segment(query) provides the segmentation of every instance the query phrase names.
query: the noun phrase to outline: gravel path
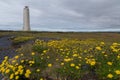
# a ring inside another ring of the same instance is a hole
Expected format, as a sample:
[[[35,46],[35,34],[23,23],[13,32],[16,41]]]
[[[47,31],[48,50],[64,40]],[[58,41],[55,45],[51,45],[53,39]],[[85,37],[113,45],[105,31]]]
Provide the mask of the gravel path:
[[[13,48],[12,47],[12,43],[10,39],[9,40],[10,36],[4,36],[6,37],[1,37],[0,40],[0,64],[2,61],[2,59],[3,61],[5,56],[14,57],[12,56],[16,55],[15,49]],[[0,80],[1,80],[2,76],[0,73]]]

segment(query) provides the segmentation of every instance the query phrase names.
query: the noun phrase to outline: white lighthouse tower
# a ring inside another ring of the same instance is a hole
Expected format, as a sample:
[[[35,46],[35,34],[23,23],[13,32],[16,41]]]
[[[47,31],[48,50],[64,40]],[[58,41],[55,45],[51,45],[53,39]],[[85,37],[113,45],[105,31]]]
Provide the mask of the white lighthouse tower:
[[[27,6],[26,5],[23,11],[23,31],[30,31],[30,20],[29,11],[29,7]]]

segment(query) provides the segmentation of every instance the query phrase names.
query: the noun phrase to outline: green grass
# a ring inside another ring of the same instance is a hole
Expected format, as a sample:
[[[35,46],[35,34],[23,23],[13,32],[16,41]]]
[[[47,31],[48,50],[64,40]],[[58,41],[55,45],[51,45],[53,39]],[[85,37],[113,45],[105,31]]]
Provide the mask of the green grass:
[[[32,37],[28,36],[30,37],[26,36],[19,36],[14,38],[13,37],[12,42],[15,46],[16,45],[20,43],[22,43],[26,42],[30,40],[33,40],[35,38],[31,36]]]
[[[18,31],[20,32],[6,31],[8,32],[3,31],[5,32],[0,32],[0,36],[14,36],[12,39],[13,43],[16,44],[22,43],[31,40],[35,40],[35,42],[31,44],[26,44],[17,49],[18,55],[11,59],[6,58],[0,67],[1,69],[0,71],[4,73],[6,76],[10,77],[10,75],[16,73],[14,72],[19,72],[19,70],[14,70],[14,69],[19,69],[18,67],[22,65],[23,75],[19,74],[20,77],[25,78],[26,70],[31,70],[31,72],[28,80],[40,80],[40,78],[45,78],[48,74],[51,78],[51,75],[55,80],[58,75],[61,80],[77,80],[81,78],[85,75],[90,75],[91,71],[94,70],[98,77],[97,79],[100,80],[119,80],[120,78],[119,73],[120,75],[120,63],[119,65],[120,59],[120,33],[115,33],[105,32],[107,33],[93,32],[95,33],[89,32],[84,33],[76,32],[30,32],[26,32]],[[45,39],[47,38],[55,39],[59,39],[61,40],[57,40],[45,41],[39,40],[39,38]],[[37,69],[40,69],[40,72],[36,72]],[[85,65],[88,67],[84,68],[84,66]],[[61,65],[62,62],[65,65]],[[11,66],[14,67],[14,68],[11,68]],[[119,43],[114,43],[117,42]],[[10,70],[5,70],[8,69]]]
[[[101,40],[107,42],[120,42],[120,33],[116,32],[117,33],[113,32],[37,32],[33,31],[32,33],[32,31],[30,32],[16,31],[2,31],[1,33],[0,31],[0,36],[13,35],[16,37],[21,36],[33,37],[38,38],[38,37],[45,38],[52,38],[65,39],[63,38],[74,39],[72,38],[81,40],[90,39],[94,39]]]

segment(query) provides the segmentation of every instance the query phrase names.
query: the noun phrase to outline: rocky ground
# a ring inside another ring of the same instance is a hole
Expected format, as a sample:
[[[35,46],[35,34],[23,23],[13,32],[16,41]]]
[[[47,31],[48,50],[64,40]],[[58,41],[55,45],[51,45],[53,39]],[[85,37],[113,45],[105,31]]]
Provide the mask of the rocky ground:
[[[2,61],[2,59],[3,61],[5,56],[14,57],[12,56],[16,55],[15,49],[16,51],[16,49],[12,47],[12,43],[10,39],[11,36],[3,36],[5,37],[1,37],[0,40],[0,64]],[[2,80],[2,75],[0,73],[0,80]]]

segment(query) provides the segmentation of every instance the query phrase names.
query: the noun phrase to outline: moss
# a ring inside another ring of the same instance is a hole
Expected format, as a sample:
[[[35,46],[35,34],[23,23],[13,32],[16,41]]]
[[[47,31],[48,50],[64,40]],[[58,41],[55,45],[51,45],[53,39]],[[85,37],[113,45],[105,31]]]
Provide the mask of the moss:
[[[30,37],[22,36],[18,36],[20,37],[16,37],[12,39],[13,46],[14,45],[15,45],[26,42],[27,41],[35,39],[33,38],[35,37]]]

